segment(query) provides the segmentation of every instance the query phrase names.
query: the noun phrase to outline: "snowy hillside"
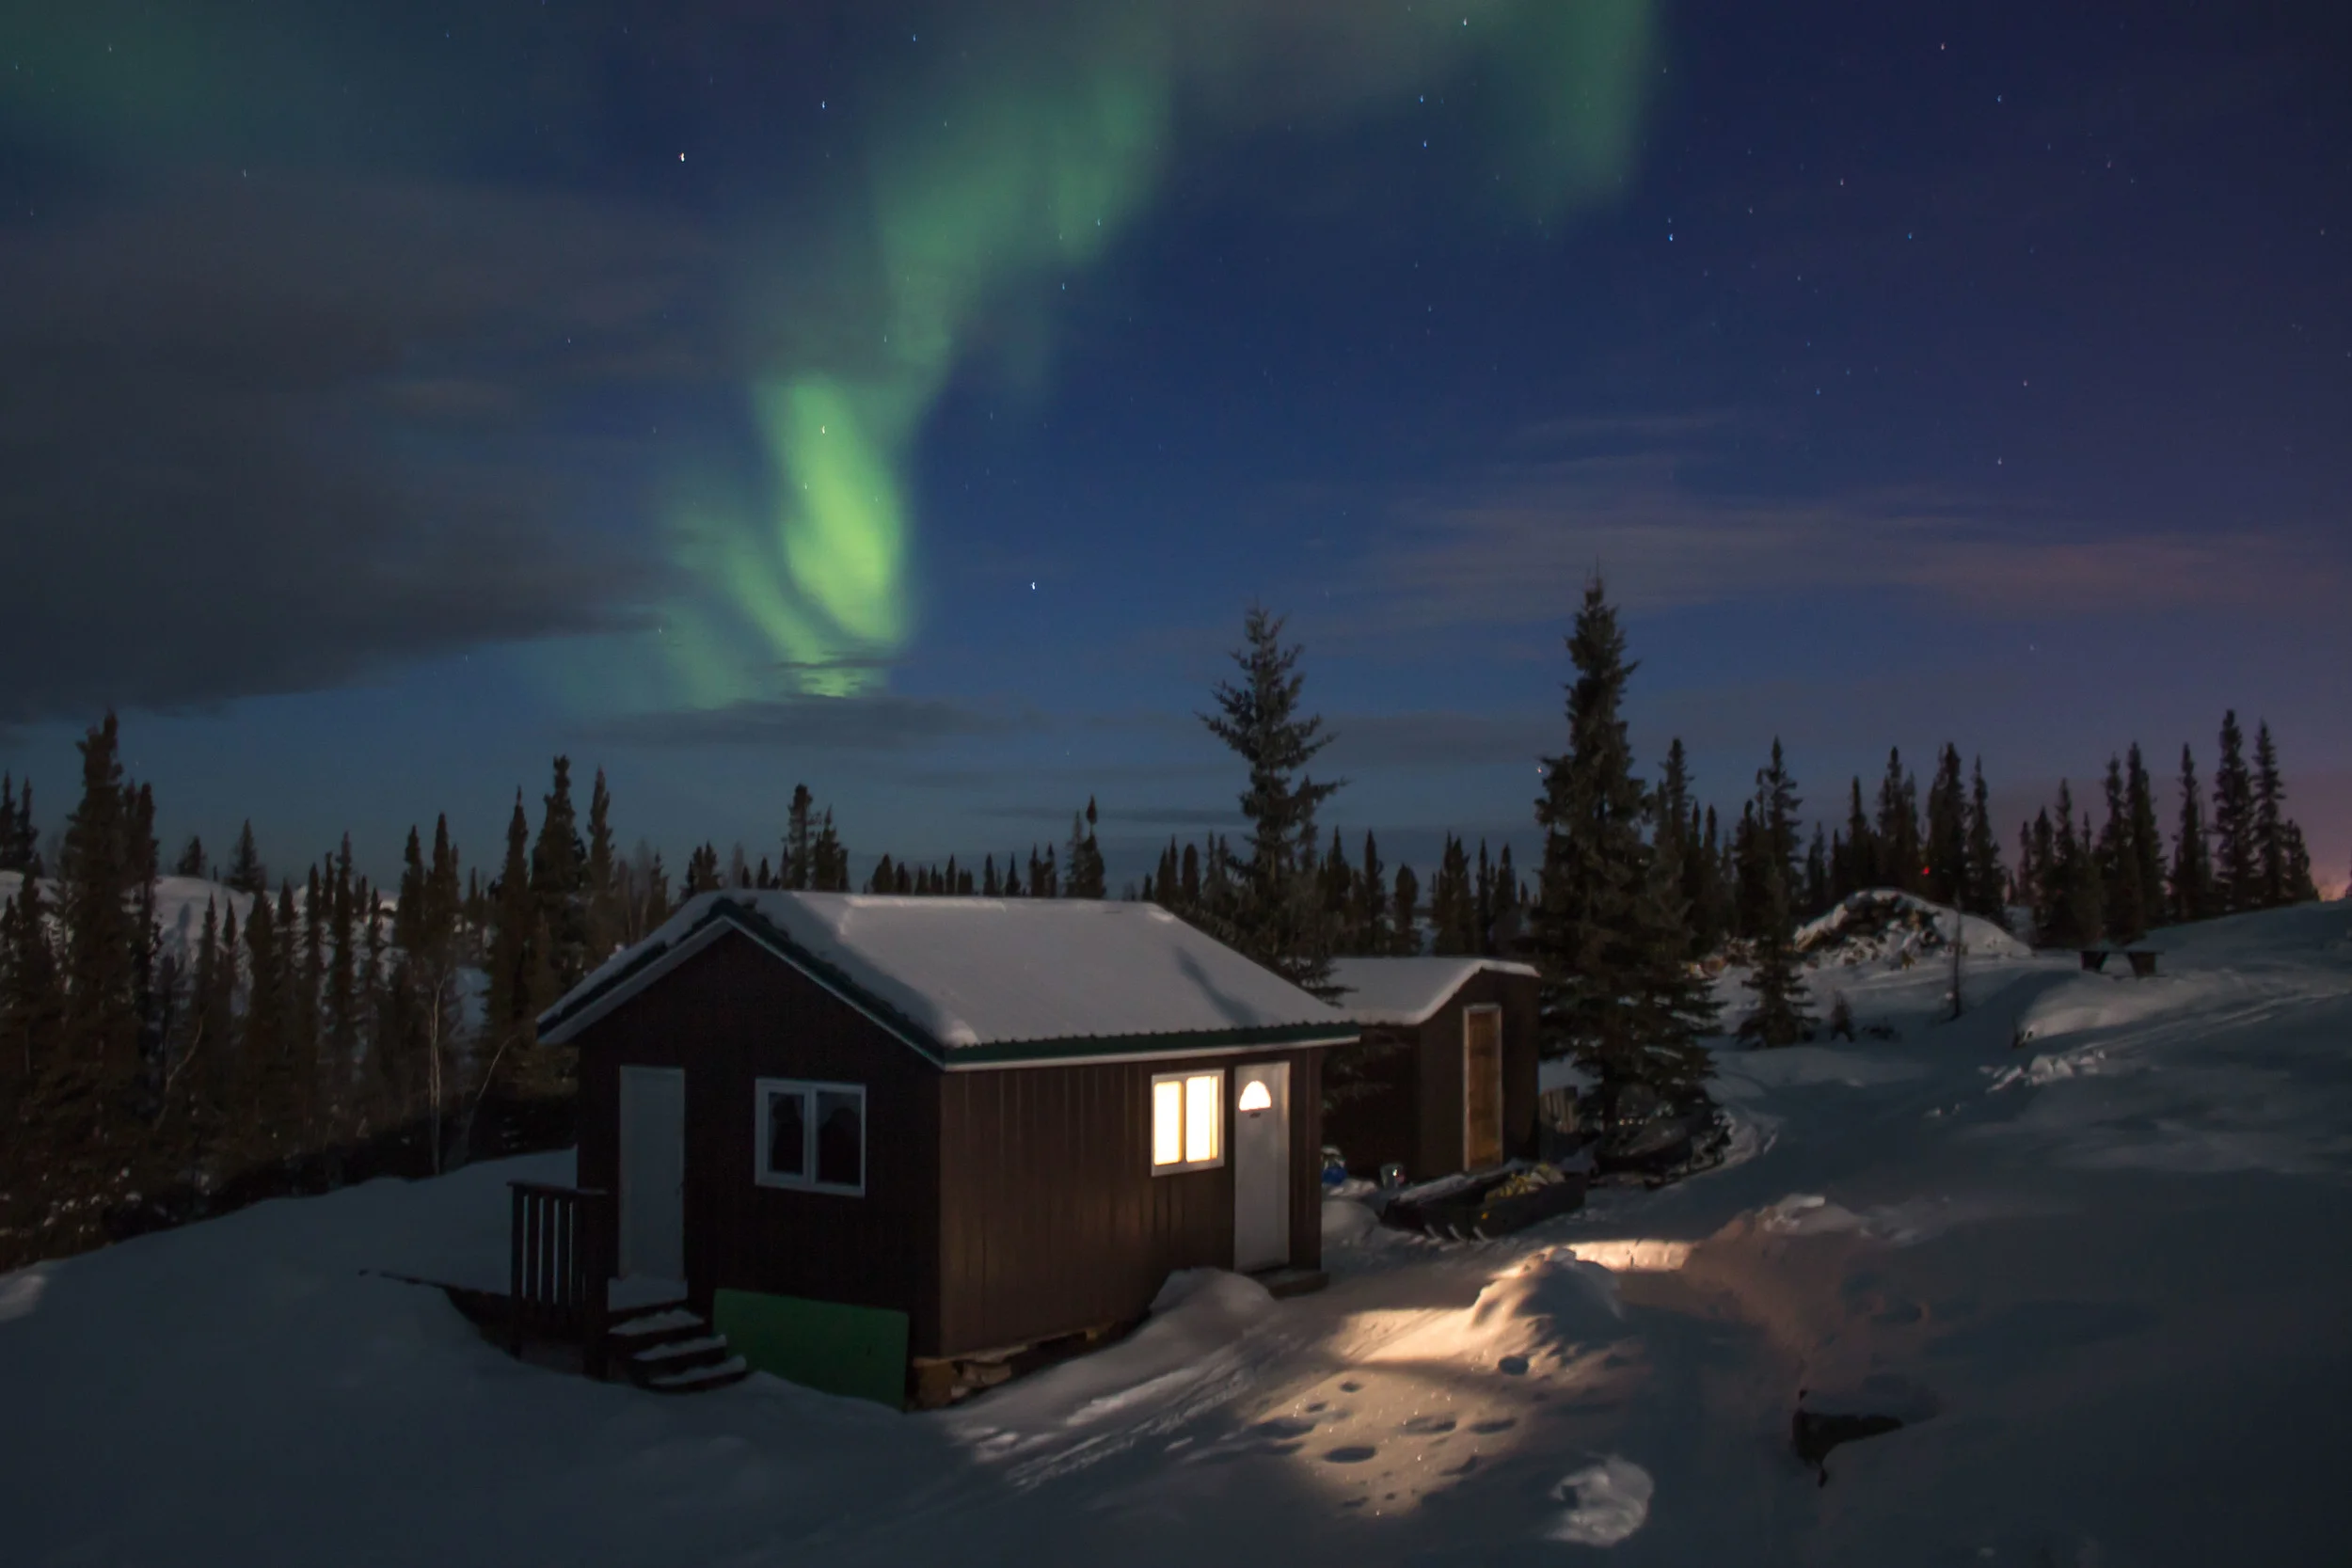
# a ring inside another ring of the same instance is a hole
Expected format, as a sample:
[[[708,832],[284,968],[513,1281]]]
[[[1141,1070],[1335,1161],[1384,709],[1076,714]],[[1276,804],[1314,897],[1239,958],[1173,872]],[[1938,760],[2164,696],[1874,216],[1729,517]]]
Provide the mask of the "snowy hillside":
[[[1854,893],[1825,914],[1798,927],[1795,945],[1809,968],[1915,962],[1935,954],[1948,957],[1955,910],[1895,890],[1871,890]],[[1959,917],[1967,957],[2020,958],[2030,957],[2030,946],[1993,922],[1971,915]]]
[[[1583,1212],[1500,1243],[1446,1246],[1367,1227],[1354,1205],[1333,1210],[1327,1291],[1283,1303],[1228,1275],[1180,1275],[1133,1338],[935,1415],[903,1416],[757,1377],[721,1393],[669,1399],[508,1361],[431,1291],[360,1272],[501,1275],[509,1176],[569,1177],[565,1155],[279,1203],[0,1278],[0,1513],[10,1563],[853,1564],[1554,1563],[1600,1547],[1627,1565],[2340,1563],[2352,1513],[2339,1472],[2352,1437],[2344,1303],[2352,1294],[2352,906],[2278,911],[2175,931],[2157,979],[2086,974],[2070,958],[1971,957],[1966,1018],[1942,1024],[1942,971],[1864,963],[1839,974],[1858,1015],[1899,1025],[1899,1042],[1720,1053],[1715,1092],[1739,1118],[1747,1159],[1674,1189],[1605,1191]],[[1825,1486],[1789,1452],[1797,1390],[1814,1410],[1890,1416],[1902,1427],[1829,1453]]]

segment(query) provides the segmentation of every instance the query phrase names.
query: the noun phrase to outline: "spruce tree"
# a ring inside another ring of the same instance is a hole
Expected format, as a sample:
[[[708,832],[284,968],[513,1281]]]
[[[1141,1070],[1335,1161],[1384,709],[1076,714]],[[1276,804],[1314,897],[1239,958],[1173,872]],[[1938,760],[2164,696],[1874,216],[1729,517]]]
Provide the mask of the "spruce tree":
[[[2220,735],[2220,759],[2216,770],[2212,802],[2213,861],[2218,912],[2237,912],[2258,907],[2260,895],[2259,864],[2255,841],[2255,804],[2252,776],[2243,757],[2243,737],[2233,710],[2225,713]]]
[[[350,839],[346,832],[342,837],[326,879],[327,967],[325,981],[324,1082],[327,1085],[326,1113],[332,1117],[356,1067],[359,1037],[358,981],[359,942]]]
[[[2254,908],[2276,908],[2289,902],[2289,856],[2283,805],[2285,794],[2277,751],[2265,720],[2258,722],[2253,772],[2253,800],[2251,846],[2257,892]]]
[[[1662,993],[1651,993],[1661,970],[1662,933],[1677,926],[1657,911],[1672,896],[1653,869],[1643,830],[1655,803],[1635,775],[1621,709],[1632,666],[1625,657],[1625,638],[1598,577],[1589,582],[1566,644],[1578,678],[1566,689],[1567,750],[1542,762],[1547,786],[1534,810],[1546,845],[1527,944],[1541,975],[1539,1045],[1545,1056],[1571,1055],[1594,1079],[1604,1123],[1614,1121],[1628,1091],[1640,1085],[1675,1103],[1699,1091],[1703,1079],[1686,1053],[1692,1035]]]
[[[1364,839],[1362,863],[1354,879],[1356,905],[1352,921],[1353,953],[1365,956],[1378,956],[1391,952],[1396,932],[1391,916],[1388,874],[1381,861],[1375,833],[1368,830]]]
[[[621,943],[624,921],[620,905],[616,847],[610,821],[611,799],[603,769],[597,768],[593,781],[586,850],[585,966],[592,969],[609,958]],[[767,879],[763,859],[763,882]]]
[[[2183,745],[2179,784],[2181,800],[2169,880],[2170,914],[2175,921],[2185,923],[2205,919],[2220,912],[2214,879],[2203,810],[2203,797],[2194,766],[2191,748]]]
[[[1090,797],[1083,813],[1073,817],[1073,829],[1068,847],[1068,875],[1065,882],[1064,896],[1083,899],[1103,899],[1106,895],[1105,870],[1095,834],[1099,816],[1095,800]]]
[[[1396,870],[1391,901],[1391,952],[1394,956],[1418,956],[1422,949],[1419,927],[1421,916],[1419,880],[1409,865],[1400,864]]]
[[[1924,848],[1926,867],[1925,894],[1931,901],[1957,909],[1964,903],[1967,887],[1967,806],[1960,758],[1955,747],[1947,743],[1939,755],[1937,770],[1929,791],[1927,837]]]
[[[2297,823],[2290,819],[2283,824],[2282,834],[2284,845],[2284,894],[2286,903],[2314,902],[2320,895],[2313,875],[2312,861],[2302,831]]]
[[[545,1000],[536,990],[537,956],[534,952],[538,912],[529,884],[529,826],[519,789],[507,830],[505,854],[498,879],[490,887],[491,905],[485,1023],[494,1064],[500,1054],[518,1054],[527,1041],[535,1037],[535,1019]]]
[[[199,837],[193,834],[173,864],[173,875],[183,878],[203,879],[207,870],[204,850]]]
[[[784,888],[804,892],[817,886],[815,807],[813,796],[805,783],[796,784],[788,806],[781,874]]]
[[[996,898],[1002,895],[1002,885],[999,879],[992,853],[985,856],[982,878],[982,895],[989,898]]]
[[[2008,927],[2006,879],[1998,845],[1990,818],[1988,791],[1979,757],[1973,764],[1965,849],[1967,893],[1963,907],[1965,912]]]
[[[1899,749],[1890,749],[1888,768],[1880,786],[1876,832],[1880,856],[1878,870],[1880,886],[1916,895],[1924,888],[1921,875],[1922,837],[1919,825],[1915,779],[1902,768]]]
[[[1445,836],[1438,867],[1431,883],[1429,910],[1432,927],[1432,953],[1438,956],[1464,956],[1477,950],[1472,930],[1472,898],[1468,860],[1462,843],[1449,832]]]
[[[1703,958],[1720,948],[1730,933],[1730,895],[1722,871],[1724,856],[1718,819],[1713,806],[1705,808],[1703,830],[1694,823],[1695,852],[1689,855],[1685,877],[1686,897],[1692,935],[1692,958]]]
[[[301,1152],[310,1142],[282,1036],[285,1014],[281,946],[267,890],[254,895],[245,928],[246,999],[239,1032],[239,1052],[250,1097],[245,1108],[251,1119],[244,1129],[251,1155],[256,1161],[281,1158]]]
[[[1180,907],[1187,911],[1198,911],[1202,895],[1202,879],[1200,859],[1198,846],[1187,843],[1184,848],[1179,887]]]
[[[1848,857],[1836,890],[1840,900],[1855,892],[1882,885],[1880,875],[1883,852],[1865,809],[1863,790],[1857,775],[1851,782],[1848,821],[1844,836]]]
[[[1757,791],[1752,814],[1754,857],[1759,895],[1756,927],[1749,933],[1754,947],[1751,974],[1745,985],[1756,997],[1756,1006],[1740,1026],[1740,1036],[1762,1047],[1781,1047],[1809,1038],[1811,1031],[1795,946],[1795,918],[1790,888],[1791,867],[1788,849],[1801,800],[1786,766],[1781,742],[1775,737],[1770,766],[1757,773]]]
[[[139,958],[146,944],[135,898],[135,854],[130,842],[131,816],[119,763],[118,721],[110,714],[78,744],[83,759],[83,797],[66,824],[57,870],[58,916],[64,930],[62,1037],[35,1092],[47,1130],[51,1169],[82,1206],[60,1216],[61,1240],[73,1248],[98,1239],[97,1219],[122,1181],[119,1172],[133,1153],[129,1121],[141,1071],[142,991]]]
[[[1253,605],[1245,619],[1244,645],[1232,656],[1242,678],[1218,684],[1213,694],[1217,711],[1200,720],[1237,755],[1247,769],[1248,786],[1239,798],[1242,814],[1250,826],[1249,852],[1240,864],[1238,895],[1230,912],[1217,911],[1210,918],[1224,924],[1233,944],[1258,962],[1317,994],[1330,995],[1331,942],[1314,880],[1317,810],[1341,787],[1341,781],[1316,782],[1306,768],[1329,742],[1319,717],[1305,713],[1300,704],[1304,678],[1297,667],[1303,649],[1281,642],[1282,621]]]
[[[541,826],[531,853],[531,886],[538,921],[548,932],[549,947],[544,956],[557,996],[569,990],[589,968],[587,850],[580,833],[570,791],[568,756],[553,758],[551,789],[544,798]],[[750,879],[740,846],[737,846],[730,882],[747,887]]]
[[[1833,901],[1830,895],[1829,852],[1823,831],[1817,822],[1807,851],[1804,863],[1802,917],[1809,920],[1827,912]]]
[[[2132,837],[2131,809],[2121,759],[2111,755],[2105,780],[2106,822],[2099,834],[2096,852],[2097,871],[2102,882],[2102,905],[2106,930],[2119,941],[2132,941],[2144,933],[2148,927],[2139,878],[2139,861]]]
[[[243,823],[231,852],[230,863],[224,880],[226,885],[238,892],[255,895],[265,894],[268,886],[267,873],[260,858],[250,819]]]
[[[717,891],[722,886],[719,858],[714,845],[707,842],[691,853],[686,878],[684,892],[688,898],[703,894]]]
[[[819,891],[847,893],[850,886],[847,850],[836,832],[832,812],[829,807],[822,813],[818,832],[811,852],[813,886]]]
[[[2138,888],[2140,930],[2164,923],[2166,916],[2166,892],[2164,852],[2161,831],[2156,817],[2152,783],[2137,743],[2129,746],[2125,762],[2126,842]]]

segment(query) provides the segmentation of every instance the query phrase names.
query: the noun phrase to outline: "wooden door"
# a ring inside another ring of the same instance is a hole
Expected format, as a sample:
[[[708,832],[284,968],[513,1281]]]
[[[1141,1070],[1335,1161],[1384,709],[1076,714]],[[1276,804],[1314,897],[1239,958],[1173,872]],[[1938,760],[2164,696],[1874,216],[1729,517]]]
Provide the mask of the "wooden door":
[[[621,1274],[625,1276],[674,1281],[683,1281],[685,1073],[683,1069],[625,1065],[620,1069],[619,1224]]]
[[[1463,1169],[1476,1171],[1502,1164],[1502,1011],[1498,1006],[1483,1006],[1465,1008],[1463,1062],[1464,1147]]]
[[[1233,1152],[1235,1218],[1234,1266],[1238,1273],[1280,1266],[1290,1261],[1289,1216],[1291,1195],[1289,1064],[1279,1062],[1248,1065],[1234,1070],[1235,1098]]]

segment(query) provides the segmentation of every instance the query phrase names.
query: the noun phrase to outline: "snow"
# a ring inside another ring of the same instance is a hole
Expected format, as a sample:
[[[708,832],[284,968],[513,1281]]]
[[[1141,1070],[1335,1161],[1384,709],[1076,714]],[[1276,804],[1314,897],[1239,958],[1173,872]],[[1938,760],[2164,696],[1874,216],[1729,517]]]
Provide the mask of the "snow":
[[[1377,1227],[1353,1198],[1326,1201],[1327,1290],[1278,1302],[1252,1281],[1212,1271],[1176,1275],[1135,1335],[939,1413],[906,1416],[764,1377],[674,1398],[508,1359],[432,1291],[364,1272],[504,1274],[507,1179],[568,1180],[561,1154],[286,1200],[0,1278],[0,1511],[11,1566],[98,1562],[838,1564],[1549,1563],[1604,1550],[1623,1564],[2170,1564],[2334,1562],[2352,1530],[2341,1457],[2352,1449],[2352,906],[2291,910],[2175,931],[2158,981],[2083,974],[2073,956],[1971,958],[1963,1019],[1943,1022],[1946,973],[1877,963],[1844,973],[1857,1018],[1885,1022],[1898,1038],[1768,1053],[1720,1046],[1717,1087],[1745,1139],[1740,1161],[1664,1190],[1599,1189],[1581,1212],[1493,1242],[1450,1244]],[[1788,1448],[1799,1389],[1813,1412],[1896,1417],[1901,1429],[1836,1448],[1823,1487]]]
[[[1915,960],[1928,954],[1947,953],[1956,911],[1915,895],[1889,889],[1856,892],[1824,914],[1799,927],[1794,946],[1812,967]],[[1977,959],[2030,958],[2030,946],[1995,923],[1973,915],[1960,916],[1966,956]]]
[[[1332,982],[1344,990],[1338,1005],[1356,1022],[1366,1024],[1418,1026],[1436,1013],[1475,974],[1487,972],[1534,977],[1538,971],[1523,963],[1476,957],[1406,957],[1399,958],[1343,958],[1332,963]]]
[[[595,971],[543,1017],[543,1032],[556,1039],[658,975],[663,960],[690,951],[691,935],[722,901],[750,911],[945,1047],[1325,1025],[1335,1039],[1353,1037],[1346,1016],[1152,904],[1117,901],[906,897],[736,890],[696,896],[653,934]]]

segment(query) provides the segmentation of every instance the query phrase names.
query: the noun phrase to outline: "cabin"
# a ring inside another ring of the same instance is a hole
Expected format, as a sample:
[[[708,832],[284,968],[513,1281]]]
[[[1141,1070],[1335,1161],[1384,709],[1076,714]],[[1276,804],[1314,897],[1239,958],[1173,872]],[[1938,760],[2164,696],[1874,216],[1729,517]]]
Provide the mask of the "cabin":
[[[540,1019],[541,1038],[578,1050],[580,1188],[612,1200],[584,1206],[575,1253],[611,1260],[640,1300],[672,1294],[719,1326],[753,1364],[822,1387],[851,1354],[889,1360],[860,1392],[905,1380],[912,1399],[933,1403],[955,1378],[1041,1344],[1102,1337],[1142,1317],[1171,1271],[1203,1266],[1319,1283],[1323,1054],[1359,1038],[1350,1018],[1150,903],[912,897],[737,890],[693,897],[659,931],[592,974]]]
[[[1538,1085],[1537,1027],[1539,976],[1525,963],[1481,957],[1346,958],[1334,962],[1332,983],[1343,989],[1337,1005],[1361,1029],[1361,1043],[1334,1053],[1327,1065],[1325,1141],[1338,1148],[1349,1174],[1376,1180],[1385,1165],[1398,1164],[1411,1182],[1490,1167],[1536,1153]]]

